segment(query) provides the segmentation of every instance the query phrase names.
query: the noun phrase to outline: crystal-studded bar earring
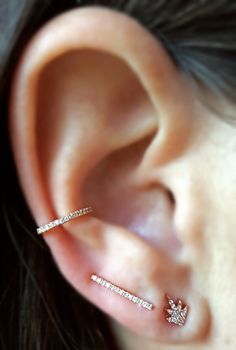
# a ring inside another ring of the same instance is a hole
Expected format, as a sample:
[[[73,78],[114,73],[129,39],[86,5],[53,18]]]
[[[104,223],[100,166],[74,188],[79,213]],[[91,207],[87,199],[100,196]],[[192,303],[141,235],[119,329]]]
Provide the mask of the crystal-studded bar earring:
[[[103,287],[107,288],[109,290],[120,295],[121,296],[134,303],[141,307],[150,311],[153,309],[153,304],[149,303],[151,302],[146,301],[139,297],[130,293],[114,284],[94,274],[91,275],[91,280],[96,283]]]
[[[41,234],[55,227],[63,224],[73,219],[87,214],[92,212],[93,211],[92,207],[87,207],[75,211],[50,222],[47,224],[37,228],[37,233],[40,234]]]
[[[169,308],[165,308],[166,313],[166,319],[168,323],[174,324],[178,326],[182,326],[185,324],[187,316],[188,310],[188,306],[185,304],[184,304],[179,298],[177,303],[176,303],[167,295],[166,294],[167,301],[168,299]]]

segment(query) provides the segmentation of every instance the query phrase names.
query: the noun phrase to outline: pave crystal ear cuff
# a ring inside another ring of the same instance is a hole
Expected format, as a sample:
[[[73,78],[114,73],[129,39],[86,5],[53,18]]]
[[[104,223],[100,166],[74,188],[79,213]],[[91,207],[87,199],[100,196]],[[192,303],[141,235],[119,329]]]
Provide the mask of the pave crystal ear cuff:
[[[87,214],[92,212],[93,211],[92,207],[87,207],[75,211],[67,215],[52,221],[47,224],[37,228],[37,233],[40,234],[41,234],[55,227],[63,224],[73,219]]]
[[[146,301],[139,297],[130,293],[114,284],[94,274],[91,275],[91,280],[103,287],[104,287],[113,292],[116,293],[130,301],[136,304],[141,307],[150,311],[153,309],[153,305],[147,301]]]
[[[169,305],[170,308],[165,308],[165,310],[167,314],[166,318],[167,322],[180,326],[182,326],[185,324],[188,311],[188,306],[184,304],[183,304],[181,300],[178,300],[178,303],[176,303],[167,295],[166,295]]]

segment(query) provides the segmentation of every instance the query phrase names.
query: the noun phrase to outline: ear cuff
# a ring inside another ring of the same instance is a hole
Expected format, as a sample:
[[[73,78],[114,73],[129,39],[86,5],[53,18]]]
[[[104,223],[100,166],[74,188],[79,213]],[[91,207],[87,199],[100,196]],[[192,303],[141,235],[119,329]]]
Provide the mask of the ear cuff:
[[[41,234],[67,222],[78,217],[80,217],[90,213],[93,211],[92,207],[87,207],[75,211],[65,216],[64,216],[52,221],[45,225],[41,226],[37,228],[37,233],[40,234]]]

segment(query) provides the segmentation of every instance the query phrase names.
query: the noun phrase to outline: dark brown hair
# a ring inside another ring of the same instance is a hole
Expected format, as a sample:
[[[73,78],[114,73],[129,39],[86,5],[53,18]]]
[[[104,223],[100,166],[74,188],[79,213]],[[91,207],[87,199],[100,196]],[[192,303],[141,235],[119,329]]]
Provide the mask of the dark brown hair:
[[[1,350],[64,349],[116,349],[115,343],[103,314],[77,294],[64,280],[59,273],[43,240],[35,236],[35,225],[22,196],[18,182],[9,144],[7,126],[9,88],[15,65],[27,41],[40,26],[55,15],[77,6],[96,5],[107,6],[130,14],[150,30],[163,44],[177,66],[181,70],[197,85],[205,86],[210,91],[235,103],[236,80],[236,2],[229,0],[155,0],[85,1],[60,0],[10,0],[0,4],[0,85],[1,123],[0,127],[1,153],[1,182],[2,188],[0,218],[1,227],[0,260],[0,346]]]

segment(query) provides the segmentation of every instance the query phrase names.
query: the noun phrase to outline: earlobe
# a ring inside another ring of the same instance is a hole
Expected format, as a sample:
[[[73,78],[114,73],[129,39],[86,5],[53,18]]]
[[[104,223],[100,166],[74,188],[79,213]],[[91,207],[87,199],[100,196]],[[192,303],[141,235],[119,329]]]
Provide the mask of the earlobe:
[[[196,298],[196,306],[183,329],[170,329],[163,315],[164,297],[166,292],[181,294],[187,303],[193,304],[193,298],[189,294],[191,269],[188,263],[182,263],[178,257],[183,245],[173,222],[174,206],[170,199],[167,186],[162,184],[159,177],[161,167],[167,166],[187,149],[193,129],[187,118],[192,105],[192,95],[183,76],[179,73],[162,47],[143,27],[128,17],[108,10],[89,8],[72,11],[57,18],[45,26],[32,40],[21,59],[13,85],[10,109],[10,130],[14,153],[22,188],[37,223],[40,226],[80,208],[92,205],[94,209],[94,215],[76,219],[52,230],[44,236],[60,269],[68,281],[81,293],[104,311],[130,329],[155,341],[179,343],[201,338],[206,330],[201,318],[206,316],[205,306],[200,298]],[[90,276],[95,273],[154,304],[154,310],[148,313],[123,300],[94,284]],[[181,283],[175,285],[177,276]]]

